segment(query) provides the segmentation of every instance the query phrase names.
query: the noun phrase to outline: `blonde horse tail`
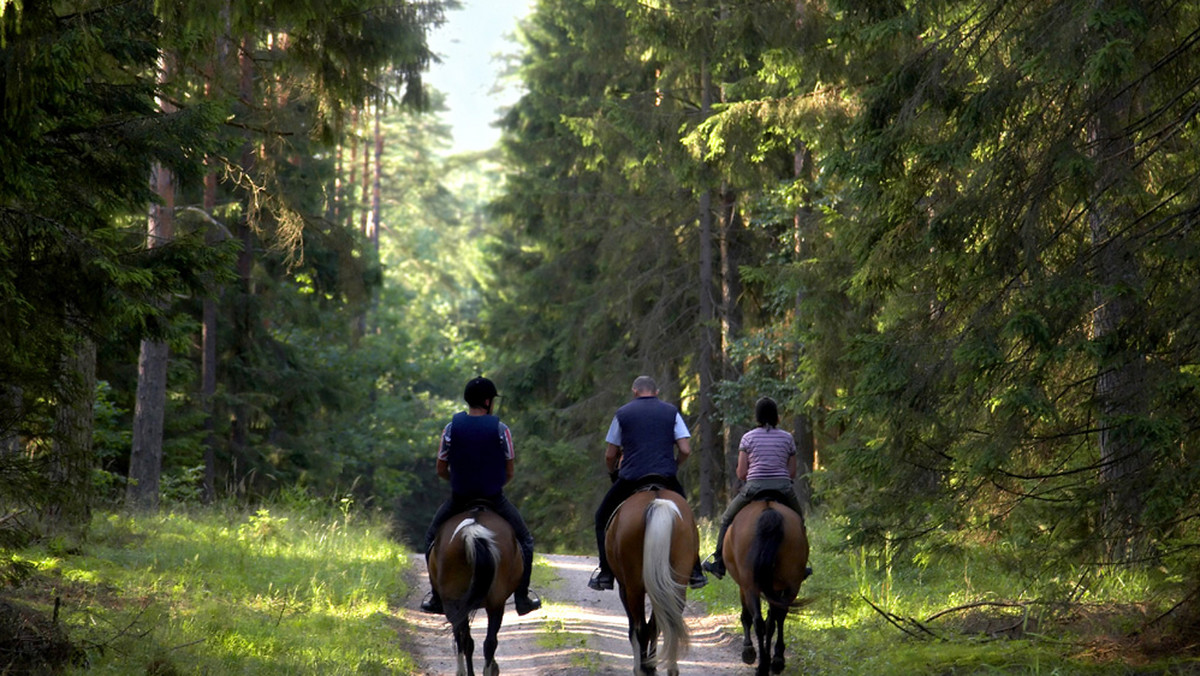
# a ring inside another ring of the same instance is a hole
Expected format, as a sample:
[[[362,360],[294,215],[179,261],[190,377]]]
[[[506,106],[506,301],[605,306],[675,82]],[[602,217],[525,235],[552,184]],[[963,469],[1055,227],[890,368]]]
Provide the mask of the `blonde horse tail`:
[[[646,522],[643,551],[643,581],[649,597],[654,618],[663,635],[664,654],[659,657],[671,665],[675,664],[680,654],[687,649],[689,642],[687,627],[683,617],[684,601],[684,586],[674,579],[671,564],[671,545],[673,532],[677,522],[681,522],[682,515],[678,507],[671,501],[659,498],[652,501],[647,507],[645,516]]]
[[[495,541],[495,533],[471,517],[461,522],[455,531],[454,536],[461,534],[463,538],[465,554],[468,566],[473,571],[467,598],[462,607],[468,616],[473,609],[481,606],[487,596],[496,576],[499,559],[499,551]],[[465,618],[449,618],[452,625]]]

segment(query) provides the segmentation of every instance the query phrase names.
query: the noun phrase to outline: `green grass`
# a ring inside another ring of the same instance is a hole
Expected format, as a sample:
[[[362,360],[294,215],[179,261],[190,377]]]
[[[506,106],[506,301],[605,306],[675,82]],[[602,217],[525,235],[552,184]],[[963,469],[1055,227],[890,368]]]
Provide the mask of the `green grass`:
[[[229,507],[180,509],[137,518],[119,514],[97,514],[87,542],[77,548],[54,540],[10,554],[7,595],[50,613],[60,597],[59,620],[74,641],[88,649],[89,664],[67,674],[409,674],[416,666],[406,651],[394,605],[406,595],[407,551],[389,538],[383,520],[348,509],[320,509],[291,500],[288,504],[250,512]],[[1164,571],[1088,570],[1037,576],[1037,556],[970,545],[916,561],[897,561],[890,567],[861,551],[841,547],[833,518],[817,516],[809,525],[814,575],[801,590],[806,603],[787,623],[788,674],[904,675],[1047,674],[1200,674],[1200,660],[1175,652],[1151,653],[1131,637],[1180,598],[1162,590],[1187,589],[1184,578]],[[728,577],[688,595],[706,602],[713,613],[737,613],[737,587]],[[549,621],[539,637],[545,647],[585,646],[587,638]],[[534,589],[553,589],[558,579],[545,560],[536,560]],[[1020,625],[1020,636],[1000,638],[985,632],[988,622]],[[980,601],[1024,603],[1016,610],[988,606],[937,613]],[[599,670],[599,655],[580,650],[575,667]],[[713,550],[713,525],[704,522],[702,553]],[[868,599],[913,634],[932,633],[922,639],[904,632],[867,603]],[[1065,590],[1073,590],[1071,605],[1050,605]]]
[[[117,514],[98,514],[82,551],[64,555],[49,548],[27,549],[18,555],[34,564],[38,572],[16,593],[34,604],[49,608],[55,595],[62,598],[60,617],[72,639],[89,647],[89,668],[67,673],[158,674],[404,674],[415,670],[411,657],[402,651],[390,605],[408,593],[402,575],[407,565],[405,549],[389,539],[383,520],[350,512],[263,509],[250,513],[230,508],[196,509],[135,518]]]
[[[969,550],[938,557],[938,561],[908,562],[887,567],[865,554],[840,547],[832,520],[820,516],[809,520],[810,558],[815,573],[800,590],[805,605],[790,616],[785,629],[789,658],[786,674],[904,675],[1029,674],[1047,675],[1132,674],[1200,674],[1200,660],[1181,654],[1150,659],[1131,646],[1130,636],[1176,599],[1158,598],[1150,574],[1107,571],[1092,576],[1081,573],[1070,582],[1085,581],[1084,588],[1069,606],[1045,603],[1051,592],[1069,585],[1062,579],[1030,580],[991,552]],[[740,612],[736,583],[728,576],[688,595],[706,602],[711,612]],[[716,530],[708,522],[701,524],[703,557],[712,552]],[[978,602],[1025,603],[1023,608],[980,607],[950,610]],[[1017,625],[1016,638],[989,634],[987,630]],[[903,631],[867,603],[866,599],[890,615]],[[949,610],[945,615],[930,620],[936,613]]]

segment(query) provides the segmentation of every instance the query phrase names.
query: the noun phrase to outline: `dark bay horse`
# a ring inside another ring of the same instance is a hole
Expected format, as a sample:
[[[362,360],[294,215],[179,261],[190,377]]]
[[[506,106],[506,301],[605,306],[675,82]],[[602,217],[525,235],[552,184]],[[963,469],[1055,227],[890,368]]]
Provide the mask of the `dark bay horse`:
[[[658,664],[657,647],[660,630],[663,638],[662,661],[671,676],[678,675],[677,660],[688,645],[689,637],[683,614],[688,579],[698,555],[699,540],[693,514],[685,499],[673,491],[657,488],[637,492],[618,507],[607,529],[605,546],[608,559],[620,588],[621,599],[629,621],[629,636],[634,655],[634,674],[652,674]],[[645,613],[645,601],[649,596],[651,613],[647,620]]]
[[[496,676],[500,670],[494,659],[505,605],[519,584],[524,565],[516,538],[510,525],[501,516],[482,508],[473,508],[449,519],[440,527],[429,558],[429,575],[431,583],[442,599],[446,617],[453,629],[457,652],[458,676],[475,676],[472,658],[474,646],[470,633],[470,621],[476,609],[485,608],[489,620],[484,644],[484,676]]]
[[[779,673],[784,669],[784,621],[798,594],[800,585],[806,577],[809,547],[803,518],[784,504],[770,500],[755,500],[742,509],[731,523],[724,540],[725,561],[729,574],[738,583],[742,607],[741,619],[744,631],[742,660],[747,664],[755,664],[756,652],[750,633],[752,624],[757,639],[758,657],[757,676],[764,676],[770,672]],[[760,600],[766,600],[769,612],[764,622]],[[769,661],[773,634],[775,638],[774,657]]]

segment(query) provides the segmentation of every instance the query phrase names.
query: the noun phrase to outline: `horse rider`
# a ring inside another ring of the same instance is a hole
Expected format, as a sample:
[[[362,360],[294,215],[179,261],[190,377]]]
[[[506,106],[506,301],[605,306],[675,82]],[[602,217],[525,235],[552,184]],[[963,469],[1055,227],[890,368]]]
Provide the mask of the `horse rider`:
[[[511,524],[519,544],[524,562],[524,571],[520,584],[514,594],[515,608],[520,616],[541,608],[541,600],[529,589],[532,570],[534,539],[516,507],[504,496],[502,488],[514,475],[514,451],[510,429],[496,416],[491,414],[494,400],[498,395],[494,382],[479,376],[467,383],[463,394],[469,410],[455,414],[443,430],[437,457],[436,470],[439,477],[451,483],[451,497],[440,506],[426,534],[425,549],[427,561],[439,528],[447,519],[474,504],[481,502]],[[439,614],[445,611],[435,588],[421,605],[422,611]]]
[[[723,515],[712,561],[706,561],[702,568],[721,580],[726,572],[722,551],[725,533],[739,511],[758,497],[768,495],[803,516],[802,507],[792,485],[797,473],[798,463],[794,438],[789,432],[778,429],[779,416],[776,401],[764,396],[755,405],[755,418],[759,426],[744,434],[739,444],[737,475],[745,484],[739,493],[732,498]]]
[[[677,469],[690,455],[689,432],[677,408],[659,399],[657,383],[649,376],[638,376],[632,384],[633,399],[618,409],[607,432],[605,461],[612,485],[595,513],[595,528],[600,566],[587,585],[594,590],[613,589],[614,577],[608,563],[605,548],[605,533],[608,522],[621,503],[632,495],[643,485],[656,483],[681,495],[686,495],[677,477]],[[693,588],[703,587],[707,582],[698,560],[688,583]]]

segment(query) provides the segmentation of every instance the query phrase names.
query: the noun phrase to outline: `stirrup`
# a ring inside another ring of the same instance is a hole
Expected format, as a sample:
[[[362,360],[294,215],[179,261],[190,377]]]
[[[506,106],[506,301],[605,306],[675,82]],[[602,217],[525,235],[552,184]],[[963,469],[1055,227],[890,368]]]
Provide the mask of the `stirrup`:
[[[718,558],[714,555],[710,558],[713,560],[703,562],[702,567],[705,571],[713,575],[716,579],[721,580],[727,572],[722,558]]]
[[[439,596],[438,596],[432,592],[430,592],[420,605],[420,609],[424,612],[434,614],[444,614],[444,607]]]
[[[610,590],[614,588],[614,577],[612,573],[607,571],[603,571],[597,568],[588,583],[589,588],[597,591]]]

